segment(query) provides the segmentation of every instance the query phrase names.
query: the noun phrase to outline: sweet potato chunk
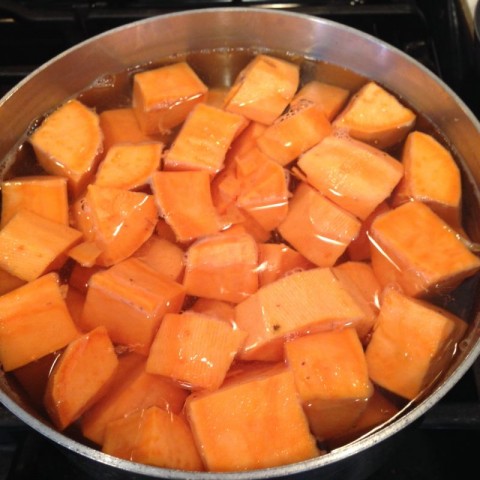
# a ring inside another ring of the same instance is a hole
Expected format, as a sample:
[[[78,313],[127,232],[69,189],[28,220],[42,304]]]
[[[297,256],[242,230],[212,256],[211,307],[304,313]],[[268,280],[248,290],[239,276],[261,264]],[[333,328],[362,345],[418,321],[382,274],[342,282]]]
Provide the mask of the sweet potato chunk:
[[[11,274],[3,269],[0,269],[0,295],[7,293],[25,284],[27,282]]]
[[[99,114],[99,118],[100,126],[102,130],[104,139],[104,151],[107,152],[114,144],[134,144],[152,141],[152,137],[142,132],[133,108],[129,107],[120,108],[105,110]]]
[[[369,82],[365,85],[351,99],[346,108],[338,115],[333,126],[347,132],[351,137],[371,144],[381,149],[389,147],[400,142],[414,126],[416,116],[414,112],[400,103],[398,99],[375,82]]]
[[[411,201],[377,217],[372,224],[370,235],[372,242],[372,265],[375,273],[381,284],[396,283],[410,296],[423,296],[444,293],[457,286],[460,282],[480,269],[480,261],[461,241],[450,227],[427,206],[421,202]]]
[[[331,201],[306,183],[301,183],[295,191],[289,205],[289,209],[286,219],[279,225],[278,230],[284,239],[305,257],[318,266],[326,267],[334,265],[338,258],[343,254],[350,243],[359,233],[361,226],[360,221],[351,214]]]
[[[118,360],[112,344],[105,328],[100,327],[78,338],[70,343],[56,363],[48,381],[44,401],[46,410],[57,428],[63,430],[78,418],[92,404],[105,393],[109,382],[113,376],[118,364]]]
[[[73,215],[75,224],[83,233],[86,240],[94,242],[102,251],[95,263],[101,266],[111,266],[125,259],[135,252],[151,235],[155,228],[158,216],[158,212],[153,195],[125,190],[116,188],[102,187],[91,184],[88,188],[86,194],[73,205]]]
[[[212,316],[220,320],[222,320],[232,325],[235,325],[235,311],[234,304],[226,302],[219,300],[204,298],[198,298],[193,305],[190,310],[198,313],[202,313],[206,315]]]
[[[220,171],[223,167],[226,154],[233,140],[247,125],[248,121],[240,115],[230,113],[218,108],[204,104],[198,104],[191,113],[183,125],[180,131],[174,140],[164,159],[164,169],[169,170],[199,170],[214,174]]]
[[[187,251],[186,266],[183,283],[189,295],[221,300],[234,303],[240,302],[256,291],[258,287],[258,279],[257,268],[258,254],[256,242],[248,233],[238,234],[233,234],[226,232],[201,239],[191,245]]]
[[[70,248],[81,241],[82,235],[80,231],[50,220],[27,210],[20,210],[0,232],[0,268],[15,276],[27,281],[31,281],[48,272],[61,268],[67,260],[67,254]]]
[[[267,231],[273,230],[283,221],[287,214],[289,193],[286,175],[286,171],[277,163],[264,154],[258,148],[254,148],[242,155],[236,157],[237,177],[239,184],[239,189],[235,204],[255,220],[261,227]]]
[[[78,336],[78,331],[67,308],[60,288],[58,275],[52,272],[22,286],[0,297],[0,361],[4,370],[8,371],[18,368],[64,347]]]
[[[164,377],[150,374],[145,371],[145,357],[129,353],[125,358],[120,357],[119,366],[107,393],[98,401],[82,416],[81,427],[83,435],[99,445],[104,444],[104,436],[107,425],[113,421],[150,407],[156,406],[174,414],[181,413],[186,398],[189,392]]]
[[[146,186],[149,182],[152,175],[160,166],[163,144],[156,142],[136,144],[126,144],[114,145],[107,151],[106,155],[100,164],[95,179],[95,184],[99,186],[131,190]]]
[[[69,190],[75,197],[79,195],[93,176],[99,156],[102,151],[103,138],[97,114],[77,100],[69,100],[48,116],[29,138],[39,163],[49,174],[67,177]]]
[[[370,376],[373,382],[394,393],[410,400],[414,399],[432,382],[450,360],[456,348],[456,343],[468,327],[463,320],[439,308],[420,300],[411,298],[393,289],[387,289],[382,298],[381,308],[374,332],[366,351],[366,357]]]
[[[175,233],[178,241],[183,242],[190,241],[196,238],[212,234],[220,230],[221,225],[212,201],[210,189],[210,178],[208,173],[204,171],[169,172],[163,171],[155,173],[152,177],[152,187],[155,199],[162,215]]]
[[[94,266],[99,256],[101,255],[102,251],[96,243],[92,241],[86,241],[80,243],[76,245],[68,251],[68,256],[74,260],[80,265],[88,268]]]
[[[308,101],[304,101],[291,105],[287,112],[280,117],[261,134],[257,139],[257,144],[260,150],[282,166],[286,165],[294,160],[300,155],[318,143],[324,138],[331,133],[332,127],[320,105]]]
[[[272,124],[283,112],[293,97],[298,87],[299,81],[299,67],[293,63],[266,55],[257,55],[238,75],[226,98],[224,107],[227,111],[240,114],[251,120],[268,125]]]
[[[187,399],[186,410],[196,443],[206,465],[209,471],[227,471],[266,468],[304,460],[320,455],[314,440],[308,429],[308,424],[299,401],[292,373],[284,367],[274,368],[267,371],[254,372],[247,378],[235,381],[235,377],[226,385],[215,391],[191,396]],[[271,435],[274,427],[275,434]]]
[[[151,347],[146,367],[147,372],[169,377],[193,389],[199,389],[204,388],[214,390],[221,385],[229,368],[246,337],[246,333],[216,318],[190,311],[179,314],[168,314],[164,317]]]
[[[368,398],[373,394],[373,387],[369,379],[367,365],[362,345],[354,328],[344,328],[331,331],[302,336],[285,343],[285,354],[287,362],[293,372],[296,386],[309,422],[310,428],[318,440],[325,440],[343,434],[350,429],[366,407]]]
[[[300,102],[308,101],[319,105],[322,109],[328,120],[332,121],[344,106],[350,94],[349,90],[337,86],[314,80],[304,85],[296,94],[291,103],[294,105]]]
[[[202,461],[194,442],[190,428],[182,416],[169,412],[155,406],[142,410],[137,411],[126,417],[111,422],[106,429],[105,440],[102,450],[105,453],[136,462],[159,467],[192,471],[200,471],[204,469]]]
[[[181,62],[153,69],[134,74],[132,105],[143,132],[149,134],[163,133],[181,124],[196,105],[205,100],[208,88],[186,62]]]
[[[137,258],[162,274],[176,281],[181,281],[185,267],[185,252],[176,244],[170,241],[160,237],[154,233],[132,256]]]
[[[183,286],[154,270],[139,259],[129,258],[106,270],[97,273],[91,277],[82,317],[82,328],[91,329],[102,325],[106,327],[113,342],[127,346],[132,350],[146,355],[156,331],[165,313],[170,312],[179,312],[186,294]]]
[[[323,331],[350,324],[354,326],[364,319],[364,313],[357,303],[329,268],[316,268],[300,272],[294,273],[262,287],[257,292],[236,306],[236,322],[239,327],[249,333],[243,349],[240,351],[239,358],[247,360],[264,360],[277,361],[283,357],[283,342],[285,337],[316,330]]]
[[[354,298],[365,313],[364,322],[359,322],[356,327],[360,339],[365,343],[368,341],[370,333],[376,320],[379,308],[379,300],[381,292],[381,287],[379,282],[375,275],[371,264],[362,262],[347,261],[333,267],[333,271],[345,287]]]
[[[438,215],[455,229],[459,229],[461,225],[461,182],[460,171],[450,152],[434,138],[427,134],[416,131],[409,134],[404,145],[402,156],[402,162],[404,166],[405,174],[396,191],[393,200],[395,206],[412,199],[424,202]]]
[[[262,243],[258,245],[259,257],[259,265],[258,270],[259,278],[259,282],[261,286],[265,285],[290,274],[315,267],[315,265],[298,252],[287,245],[283,243]]]
[[[404,174],[402,164],[385,153],[361,142],[350,139],[333,136],[329,136],[307,152],[299,159],[298,166],[306,176],[307,182],[313,186],[329,199],[362,220],[366,219],[380,203],[389,196]],[[380,178],[382,181],[373,181]]]
[[[1,227],[4,227],[13,216],[21,209],[25,209],[44,217],[52,221],[68,226],[69,222],[67,187],[67,181],[65,177],[51,176],[36,176],[32,177],[18,177],[11,180],[2,182],[1,187],[2,196],[1,211]]]

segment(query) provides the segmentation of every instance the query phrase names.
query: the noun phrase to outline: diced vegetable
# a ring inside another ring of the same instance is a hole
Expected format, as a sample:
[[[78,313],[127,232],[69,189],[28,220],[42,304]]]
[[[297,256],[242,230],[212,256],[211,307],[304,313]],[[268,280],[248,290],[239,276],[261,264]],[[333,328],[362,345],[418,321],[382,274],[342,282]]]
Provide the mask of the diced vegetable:
[[[191,308],[191,310],[198,313],[202,313],[230,323],[231,325],[235,325],[235,311],[234,304],[226,302],[220,300],[204,298],[198,298],[195,302]]]
[[[110,422],[127,416],[152,406],[156,406],[174,414],[178,414],[182,411],[185,400],[189,392],[164,377],[150,374],[145,371],[145,357],[133,354],[129,354],[119,358],[119,366],[108,392],[82,416],[81,425],[82,432],[85,437],[100,445],[104,443],[105,430]]]
[[[258,276],[257,271],[258,253],[256,241],[248,233],[234,234],[226,232],[203,238],[191,245],[187,251],[186,266],[183,283],[189,295],[215,299],[235,303],[242,301],[258,289]]]
[[[169,314],[164,317],[151,347],[146,367],[147,372],[168,377],[194,389],[217,389],[222,384],[226,374],[237,353],[246,337],[245,332],[213,317],[193,312],[185,312],[181,314]]]
[[[75,198],[81,193],[92,178],[102,150],[103,137],[97,114],[77,100],[70,100],[48,116],[29,138],[39,163],[49,174],[67,177],[69,190]]]
[[[398,99],[375,82],[369,82],[360,89],[351,99],[348,105],[335,120],[334,127],[346,132],[352,137],[366,142],[383,149],[399,143],[413,127],[416,119],[415,113],[400,103]]]
[[[305,175],[307,182],[313,186],[333,202],[355,215],[363,221],[374,211],[377,206],[389,196],[402,177],[403,173],[403,165],[392,157],[375,148],[352,139],[334,136],[329,136],[303,155],[298,162],[298,166]],[[371,181],[380,177],[382,181]]]
[[[280,367],[266,372],[262,370],[260,374],[252,373],[249,378],[235,381],[235,377],[226,385],[215,391],[191,396],[186,401],[186,411],[198,448],[209,471],[224,471],[245,470],[272,467],[304,460],[314,457],[320,453],[308,428],[308,424],[299,401],[292,374],[289,370]],[[275,435],[271,434],[274,427]]]
[[[136,144],[126,144],[114,145],[107,151],[106,155],[100,164],[95,179],[95,185],[106,187],[117,188],[131,190],[146,186],[149,182],[152,175],[160,166],[163,144],[156,142]]]
[[[393,198],[394,206],[413,199],[424,202],[451,226],[458,230],[461,225],[461,182],[460,171],[451,154],[446,148],[430,135],[416,131],[409,134],[404,145],[402,155],[402,161],[405,170],[405,174],[397,189]]]
[[[283,357],[283,342],[286,336],[292,336],[309,332],[329,330],[348,325],[355,325],[364,320],[365,313],[329,268],[316,268],[294,273],[262,287],[254,294],[236,306],[236,322],[239,328],[250,333],[239,355],[241,359],[277,361]]]
[[[116,188],[102,187],[90,184],[84,197],[80,198],[73,206],[73,215],[75,224],[83,233],[86,240],[95,242],[102,251],[95,263],[101,266],[111,266],[127,258],[139,248],[151,235],[155,228],[158,216],[158,212],[153,195],[125,190]]]
[[[2,196],[1,211],[1,227],[4,227],[13,216],[21,209],[25,209],[44,217],[52,221],[68,226],[69,222],[69,213],[67,189],[67,181],[65,177],[53,176],[37,176],[35,177],[18,177],[9,181],[2,182],[1,187]]]
[[[212,201],[210,186],[210,177],[206,171],[167,172],[163,171],[155,173],[152,177],[152,187],[155,199],[163,217],[175,232],[177,240],[181,242],[191,241],[196,238],[219,232],[221,225]]]
[[[372,264],[375,274],[382,285],[397,283],[409,296],[420,296],[444,293],[456,287],[460,282],[480,269],[480,259],[468,250],[452,229],[426,205],[417,201],[411,201],[377,217],[373,223],[370,232],[372,243]]]
[[[371,380],[386,389],[410,400],[418,396],[435,378],[452,356],[458,340],[466,330],[467,325],[464,321],[441,309],[420,300],[410,298],[393,289],[388,289],[383,296],[378,320],[371,340],[366,351],[366,357]]]
[[[159,273],[140,260],[133,258],[129,258],[106,270],[96,273],[90,278],[88,291],[82,317],[82,326],[86,331],[99,326],[106,326],[112,341],[119,344],[128,346],[132,350],[147,355],[154,336],[163,317],[167,312],[179,312],[185,296],[185,290],[182,285]]]
[[[243,116],[228,112],[218,108],[204,104],[198,104],[190,114],[173,142],[164,159],[164,169],[169,170],[199,170],[214,174],[222,169],[228,149],[234,139],[249,123]]]
[[[3,269],[0,269],[0,296],[11,291],[25,284],[27,282],[11,274]]]
[[[57,350],[61,349],[78,336],[78,331],[67,308],[60,288],[58,275],[52,272],[26,284],[0,297],[0,361],[5,372],[9,371],[27,364]]]
[[[138,73],[134,75],[132,105],[136,116],[143,132],[147,134],[164,133],[181,124],[196,105],[204,101],[207,94],[208,88],[186,62],[172,64]]]
[[[154,406],[143,410],[137,411],[125,417],[112,422],[107,427],[103,452],[112,455],[129,460],[159,467],[192,471],[200,471],[204,469],[203,464],[194,442],[190,428],[183,417]]]
[[[350,94],[349,90],[330,84],[314,80],[312,80],[299,89],[292,101],[292,105],[302,102],[308,101],[319,105],[322,109],[328,120],[332,121],[344,106]]]
[[[53,271],[62,267],[66,261],[68,252],[73,246],[81,241],[82,235],[80,231],[50,220],[27,210],[20,210],[0,232],[0,267],[9,273],[23,280],[31,281],[46,273]]]
[[[350,243],[359,233],[362,223],[350,213],[338,206],[306,183],[301,183],[295,191],[289,203],[289,209],[286,219],[279,225],[278,230],[284,239],[305,257],[318,266],[325,267],[334,265],[343,254]]]
[[[294,375],[296,387],[298,391],[312,431],[318,440],[325,440],[343,434],[350,429],[366,407],[368,398],[373,394],[373,388],[369,378],[365,354],[355,329],[351,328],[344,328],[336,330],[303,336],[292,340],[285,343],[285,353],[286,359]]]
[[[324,138],[331,133],[332,128],[321,106],[312,102],[304,101],[291,105],[289,109],[262,133],[257,139],[257,144],[260,149],[271,158],[282,166],[286,165],[294,160],[300,155],[318,143]]]
[[[257,55],[237,77],[227,96],[224,107],[227,111],[240,114],[251,120],[268,125],[272,124],[283,112],[292,99],[298,87],[299,81],[299,69],[298,65],[267,55]]]
[[[61,431],[74,422],[96,400],[105,393],[109,382],[113,376],[119,363],[112,344],[104,327],[99,327],[94,330],[82,336],[71,342],[55,364],[48,381],[44,402],[50,418]]]

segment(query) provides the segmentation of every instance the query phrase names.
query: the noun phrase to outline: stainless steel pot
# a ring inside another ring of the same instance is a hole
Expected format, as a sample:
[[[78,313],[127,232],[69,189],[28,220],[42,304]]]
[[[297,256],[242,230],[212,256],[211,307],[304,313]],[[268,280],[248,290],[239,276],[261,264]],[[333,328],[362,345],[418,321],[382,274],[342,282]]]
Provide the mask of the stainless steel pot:
[[[113,73],[160,59],[173,53],[218,48],[243,48],[266,49],[323,60],[376,80],[394,92],[435,125],[438,130],[451,144],[464,170],[466,229],[474,240],[480,240],[478,187],[480,183],[480,125],[466,106],[448,87],[425,68],[401,52],[372,37],[336,23],[299,14],[249,8],[228,8],[224,9],[207,9],[157,17],[131,24],[98,36],[69,50],[38,69],[0,100],[0,158],[5,158],[3,165],[8,162],[8,153],[12,151],[33,120],[69,97],[75,95],[106,73]],[[226,474],[188,473],[139,465],[107,456],[58,432],[30,408],[2,377],[0,401],[19,418],[59,446],[92,471],[101,473],[101,478],[141,478],[250,480],[282,477],[299,478],[364,478],[374,470],[397,438],[445,395],[466,372],[480,353],[480,316],[475,314],[467,337],[449,369],[433,391],[404,415],[371,435],[316,459],[272,469]]]

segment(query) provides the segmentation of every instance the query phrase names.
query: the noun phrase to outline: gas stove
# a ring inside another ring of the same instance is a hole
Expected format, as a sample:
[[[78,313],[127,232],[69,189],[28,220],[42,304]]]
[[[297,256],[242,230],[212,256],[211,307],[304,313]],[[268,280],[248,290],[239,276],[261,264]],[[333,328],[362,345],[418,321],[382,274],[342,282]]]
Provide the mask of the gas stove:
[[[253,0],[207,1],[184,0],[168,1],[142,0],[65,1],[61,0],[0,0],[0,97],[23,78],[43,63],[72,46],[97,34],[127,23],[160,14],[197,8],[218,7],[262,7],[293,11],[326,18],[358,29],[383,40],[411,56],[445,81],[480,119],[480,69],[476,64],[473,41],[473,13],[476,0],[332,0],[300,2],[262,2]],[[390,458],[386,459],[370,480],[381,480],[388,478],[394,480],[440,480],[456,478],[461,471],[476,471],[478,450],[480,443],[480,359],[473,366],[454,388],[419,422],[418,428],[412,429]],[[94,477],[70,461],[56,445],[29,428],[7,411],[0,408],[0,480],[67,480],[90,480]]]

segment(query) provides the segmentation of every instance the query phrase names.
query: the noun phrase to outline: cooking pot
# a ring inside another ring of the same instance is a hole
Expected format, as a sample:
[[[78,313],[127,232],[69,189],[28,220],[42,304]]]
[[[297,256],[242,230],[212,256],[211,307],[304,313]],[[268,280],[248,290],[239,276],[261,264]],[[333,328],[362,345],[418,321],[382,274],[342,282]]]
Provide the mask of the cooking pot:
[[[465,228],[474,241],[480,240],[478,187],[480,183],[480,124],[456,94],[424,67],[401,52],[371,36],[333,22],[300,14],[252,8],[220,8],[198,10],[155,17],[121,27],[86,41],[58,56],[32,73],[6,95],[0,102],[0,158],[4,158],[2,166],[7,166],[16,147],[34,120],[67,98],[75,95],[101,78],[108,85],[107,75],[154,62],[174,53],[223,48],[246,48],[304,56],[321,60],[375,80],[392,91],[434,125],[439,134],[447,139],[462,168],[464,177]],[[448,370],[423,400],[409,407],[405,414],[365,437],[318,458],[290,465],[257,471],[215,474],[182,472],[141,465],[108,456],[55,430],[48,421],[35,412],[3,375],[1,383],[0,400],[10,411],[62,449],[94,475],[103,478],[141,478],[250,480],[282,477],[297,478],[365,478],[380,465],[381,461],[404,431],[415,426],[422,416],[452,388],[471,366],[480,352],[480,318],[474,294],[468,302],[471,307],[470,328]],[[229,75],[227,65],[223,74]]]

